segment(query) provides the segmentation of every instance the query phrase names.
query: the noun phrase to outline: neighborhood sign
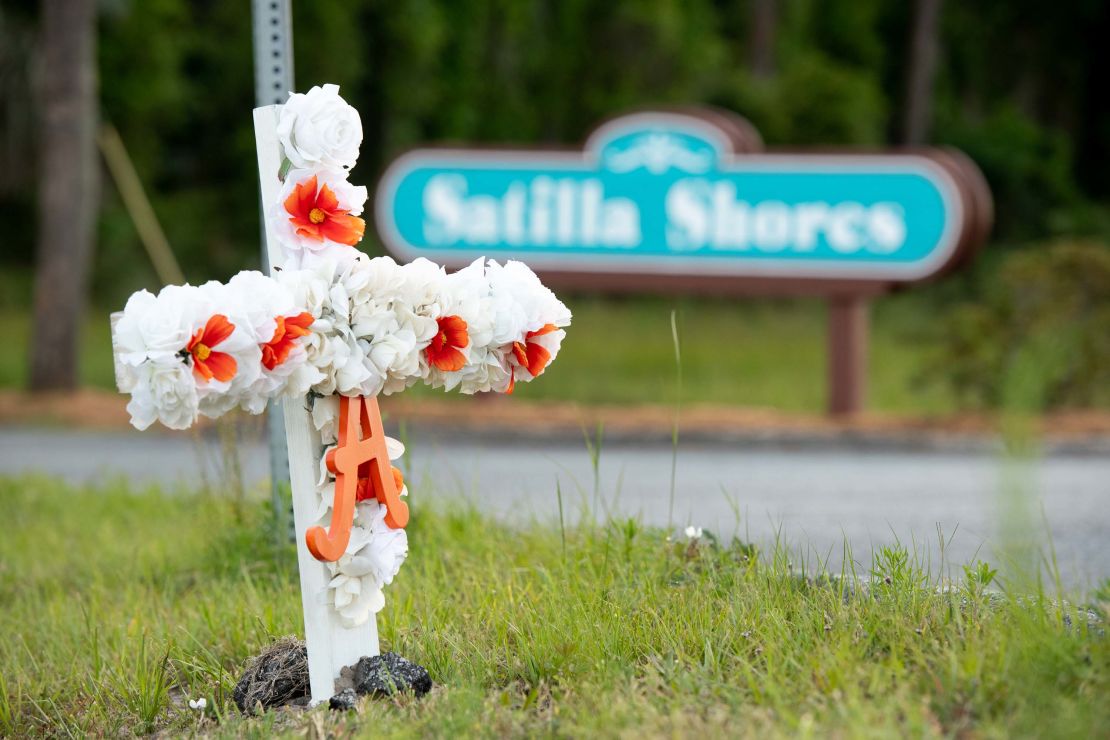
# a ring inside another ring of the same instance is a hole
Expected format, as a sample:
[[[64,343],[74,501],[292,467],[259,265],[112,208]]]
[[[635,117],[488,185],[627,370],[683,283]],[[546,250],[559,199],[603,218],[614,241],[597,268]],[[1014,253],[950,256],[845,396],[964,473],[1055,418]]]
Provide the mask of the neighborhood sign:
[[[924,148],[886,152],[764,152],[757,132],[746,120],[721,110],[643,111],[612,119],[594,130],[580,151],[424,147],[401,156],[385,171],[376,193],[375,222],[383,242],[402,262],[421,257],[459,267],[480,257],[520,259],[553,283],[591,289],[699,293],[816,295],[828,298],[828,406],[833,414],[855,413],[865,406],[867,300],[896,286],[933,277],[961,265],[985,240],[992,220],[991,196],[979,168],[957,150]]]
[[[424,257],[457,266],[479,257],[516,258],[548,274],[593,275],[592,285],[647,286],[684,277],[692,287],[703,281],[803,292],[882,286],[924,279],[956,265],[982,240],[990,220],[990,199],[977,168],[956,151],[924,150],[901,153],[760,153],[758,137],[745,121],[715,112],[642,112],[616,118],[596,129],[580,152],[540,150],[420,149],[404,154],[387,169],[376,194],[376,223],[384,243],[402,260]]]

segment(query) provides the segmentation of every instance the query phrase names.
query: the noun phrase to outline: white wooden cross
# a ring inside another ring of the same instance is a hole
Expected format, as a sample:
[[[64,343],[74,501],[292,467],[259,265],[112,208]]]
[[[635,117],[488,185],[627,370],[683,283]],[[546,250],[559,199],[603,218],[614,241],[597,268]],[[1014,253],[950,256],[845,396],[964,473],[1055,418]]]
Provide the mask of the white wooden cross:
[[[408,551],[404,529],[409,517],[402,474],[389,463],[401,453],[401,445],[385,437],[375,394],[416,380],[469,393],[494,390],[510,394],[516,382],[526,382],[541,374],[556,354],[571,318],[569,310],[521,262],[478,261],[452,275],[425,259],[401,266],[389,259],[360,260],[357,253],[348,269],[360,280],[375,271],[399,280],[396,301],[402,315],[372,307],[396,322],[395,336],[383,330],[380,341],[409,341],[408,352],[376,377],[364,364],[370,355],[355,360],[374,382],[337,384],[335,378],[321,387],[346,390],[333,405],[310,412],[303,400],[315,385],[330,379],[294,344],[298,338],[317,333],[323,343],[333,322],[346,319],[381,296],[374,289],[359,297],[358,307],[330,313],[326,321],[290,304],[294,289],[282,282],[317,279],[313,270],[291,270],[274,279],[249,270],[224,283],[168,287],[155,296],[146,291],[135,292],[122,313],[113,315],[113,343],[119,389],[132,396],[128,406],[135,427],[145,429],[156,420],[173,429],[187,429],[202,414],[214,418],[237,405],[258,414],[267,398],[286,396],[282,411],[286,434],[311,695],[314,704],[331,698],[341,669],[380,653],[374,612],[384,603],[380,587],[390,582]],[[365,222],[327,204],[336,198],[327,185],[317,186],[317,173],[282,185],[280,174],[293,141],[280,142],[277,129],[282,116],[295,112],[274,104],[254,110],[265,246],[272,272],[298,266],[286,263],[290,248],[282,228],[300,222],[296,234],[325,222],[345,258],[362,235]],[[427,304],[421,292],[429,288],[446,291],[445,305],[459,305],[459,313],[439,313],[439,303]],[[324,453],[320,430],[335,427],[335,446]],[[337,96],[338,87],[324,86],[296,99],[299,105],[311,95]],[[363,509],[370,520],[355,523],[359,501],[377,500]],[[475,346],[469,333],[472,326],[484,327],[484,341]],[[328,490],[332,496],[326,527],[319,520],[329,502],[318,499]],[[278,375],[266,375],[287,360],[294,362]],[[359,554],[377,537],[374,554]],[[323,465],[329,472],[327,485],[319,480]],[[288,185],[296,195],[279,202]],[[308,194],[321,203],[307,210]]]
[[[334,683],[342,667],[356,663],[361,657],[378,655],[380,651],[375,614],[367,622],[355,628],[343,627],[338,612],[325,601],[330,574],[326,565],[314,557],[306,545],[306,531],[317,523],[318,496],[316,488],[322,445],[321,438],[312,423],[309,412],[303,403],[289,400],[283,403],[302,601],[309,668],[312,704],[327,701],[335,692]],[[276,133],[280,105],[272,105],[254,109],[254,122],[262,201],[265,209],[277,201],[281,185],[278,175],[283,153]],[[285,256],[268,218],[266,222],[266,238],[271,274],[282,266]]]

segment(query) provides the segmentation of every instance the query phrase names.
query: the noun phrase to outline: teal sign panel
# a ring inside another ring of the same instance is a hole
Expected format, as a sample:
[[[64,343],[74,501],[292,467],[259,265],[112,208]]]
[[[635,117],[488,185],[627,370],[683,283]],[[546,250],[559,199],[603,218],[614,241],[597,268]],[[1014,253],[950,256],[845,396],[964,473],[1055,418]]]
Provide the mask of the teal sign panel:
[[[906,281],[928,277],[950,261],[965,230],[965,205],[952,173],[925,155],[737,153],[730,132],[694,114],[637,113],[612,120],[595,131],[581,151],[422,149],[404,154],[389,167],[377,190],[375,209],[377,228],[386,245],[401,259],[425,257],[454,266],[482,257],[521,259],[537,270],[588,272]]]

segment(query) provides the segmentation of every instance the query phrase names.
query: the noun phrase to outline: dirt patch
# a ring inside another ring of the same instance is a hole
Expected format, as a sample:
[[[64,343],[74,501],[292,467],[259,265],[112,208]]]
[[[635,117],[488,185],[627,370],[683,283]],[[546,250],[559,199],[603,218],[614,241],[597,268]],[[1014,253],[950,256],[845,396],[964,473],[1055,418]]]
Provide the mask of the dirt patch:
[[[510,397],[492,396],[446,400],[397,397],[383,398],[382,407],[390,422],[405,420],[412,423],[504,431],[516,429],[547,434],[580,434],[582,429],[593,430],[600,422],[610,434],[666,436],[674,420],[674,407],[659,405],[584,405],[567,402],[525,402]],[[847,418],[834,419],[823,415],[781,412],[772,409],[703,405],[682,406],[679,425],[682,432],[708,435],[740,432],[838,437],[847,434],[952,434],[994,436],[1000,424],[997,415],[985,413],[970,413],[931,417],[899,415],[870,412]],[[18,391],[0,391],[0,424],[31,424],[100,429],[130,429],[125,395],[110,391],[87,389],[70,394],[34,394]],[[1110,436],[1110,411],[1084,410],[1051,413],[1040,419],[1036,427],[1042,435],[1060,439],[1078,439]]]

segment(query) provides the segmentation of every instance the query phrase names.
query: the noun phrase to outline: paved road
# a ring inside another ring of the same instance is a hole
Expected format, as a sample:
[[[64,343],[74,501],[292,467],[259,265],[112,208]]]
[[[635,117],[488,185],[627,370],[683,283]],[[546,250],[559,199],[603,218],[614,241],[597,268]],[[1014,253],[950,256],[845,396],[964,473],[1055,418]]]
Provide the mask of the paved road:
[[[951,542],[945,548],[947,562],[961,563],[977,555],[997,560],[996,546],[1008,531],[1023,532],[1012,513],[1025,511],[1034,528],[1023,533],[1043,545],[1050,532],[1063,578],[1069,586],[1088,587],[1110,576],[1110,456],[1055,453],[1034,463],[1014,464],[988,452],[921,451],[877,452],[846,448],[784,449],[766,445],[690,443],[679,447],[674,523],[700,525],[726,538],[736,534],[766,545],[777,536],[796,549],[798,561],[820,559],[839,569],[846,540],[857,563],[869,564],[872,547],[898,540],[917,547],[939,569],[938,527]],[[416,433],[410,443],[411,458],[406,463],[414,501],[468,498],[508,521],[558,520],[557,480],[561,486],[568,518],[574,520],[593,499],[593,470],[583,443],[572,441],[492,440],[456,432]],[[76,481],[96,481],[112,475],[187,487],[215,468],[219,457],[215,443],[196,444],[190,437],[146,434],[41,431],[0,428],[0,475],[42,470]],[[640,516],[648,524],[667,525],[670,494],[671,448],[660,443],[606,445],[599,459],[601,506],[622,516]],[[268,472],[264,448],[257,441],[243,446],[244,473],[249,481],[260,482]]]

